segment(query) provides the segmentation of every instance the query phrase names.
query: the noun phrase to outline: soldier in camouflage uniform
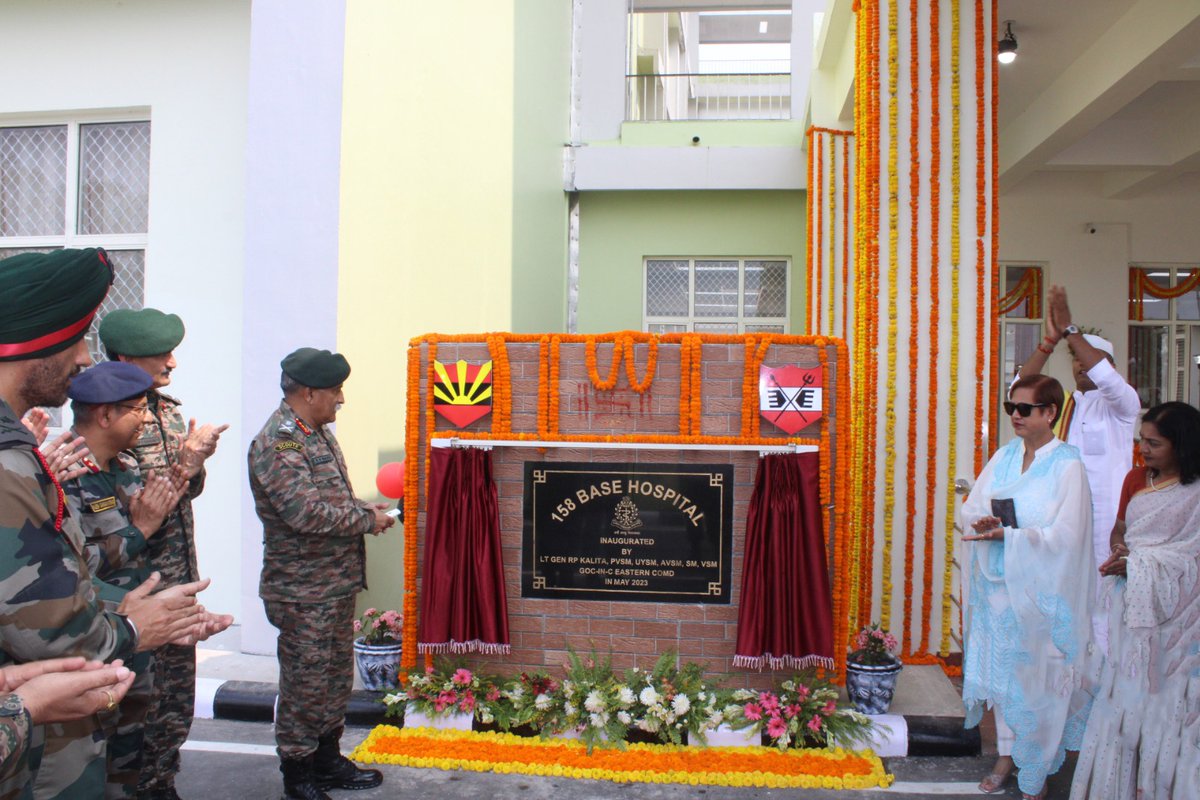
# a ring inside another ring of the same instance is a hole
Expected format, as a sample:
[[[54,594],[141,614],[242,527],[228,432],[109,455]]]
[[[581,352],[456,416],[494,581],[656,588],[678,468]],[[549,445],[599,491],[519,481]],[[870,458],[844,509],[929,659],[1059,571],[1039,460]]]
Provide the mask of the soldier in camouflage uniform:
[[[264,527],[264,558],[259,590],[269,619],[279,630],[277,649],[280,672],[276,736],[287,799],[328,800],[325,788],[366,789],[381,784],[380,771],[359,769],[341,754],[339,744],[353,681],[353,623],[355,596],[365,585],[365,535],[382,533],[396,521],[382,509],[387,508],[355,498],[341,449],[326,425],[333,422],[343,400],[342,385],[351,370],[344,356],[303,347],[281,361],[284,400],[252,441],[248,453],[249,478],[257,513]]]
[[[106,593],[115,596],[105,604],[114,608],[127,591],[143,583],[150,574],[143,551],[168,514],[177,504],[187,484],[180,472],[173,481],[169,475],[141,475],[136,459],[125,450],[133,446],[150,418],[145,394],[154,381],[143,369],[131,364],[106,362],[90,368],[73,379],[70,391],[76,433],[81,436],[95,461],[87,461],[89,471],[64,483],[68,505],[80,518],[89,570],[110,588]],[[138,677],[116,712],[103,716],[107,738],[107,798],[136,797],[142,763],[144,719],[153,698],[153,653],[137,653],[129,664]]]
[[[126,659],[136,651],[200,633],[203,610],[193,596],[207,584],[195,584],[150,596],[156,582],[152,579],[128,594],[115,612],[103,609],[87,565],[77,516],[68,510],[57,477],[49,472],[33,433],[22,424],[21,416],[33,406],[57,406],[65,402],[70,375],[91,361],[82,337],[114,278],[104,251],[92,249],[23,254],[0,262],[0,666],[69,655],[99,660]],[[0,785],[0,798],[19,797],[101,798],[104,790],[104,738],[95,715],[71,722],[66,718],[33,729],[28,764]],[[41,747],[48,734],[57,744],[52,750]]]
[[[161,574],[166,587],[198,580],[192,501],[203,491],[205,480],[204,461],[215,452],[219,435],[229,426],[195,425],[195,420],[185,421],[178,400],[162,392],[176,366],[173,352],[185,335],[180,317],[151,308],[115,310],[104,317],[98,332],[109,359],[137,365],[149,373],[155,382],[147,397],[152,418],[131,450],[141,470],[162,472],[181,467],[190,481],[182,498],[147,548],[148,565]],[[194,713],[196,647],[170,645],[155,653],[155,695],[147,716],[140,793],[149,798],[178,799],[173,783],[180,768],[179,751],[188,736]]]

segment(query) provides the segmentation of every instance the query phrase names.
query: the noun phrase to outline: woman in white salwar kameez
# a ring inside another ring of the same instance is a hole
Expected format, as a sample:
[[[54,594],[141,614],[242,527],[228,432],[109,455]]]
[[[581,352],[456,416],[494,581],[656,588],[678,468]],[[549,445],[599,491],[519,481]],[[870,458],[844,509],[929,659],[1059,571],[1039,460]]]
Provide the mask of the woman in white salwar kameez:
[[[1159,800],[1200,798],[1200,410],[1174,401],[1151,408],[1143,418],[1140,447],[1145,467],[1133,469],[1126,479],[1112,541],[1113,553],[1100,569],[1105,576],[1102,597],[1112,602],[1109,617],[1109,659],[1104,667],[1072,787],[1072,800]]]
[[[1050,376],[1039,375],[1015,381],[1005,406],[1017,438],[996,452],[979,476],[960,513],[965,545],[963,694],[968,728],[978,724],[986,707],[994,710],[1000,758],[979,787],[984,793],[1002,792],[1015,764],[1020,788],[1025,798],[1044,797],[1046,778],[1060,768],[1067,750],[1078,750],[1091,702],[1084,685],[1093,661],[1090,622],[1095,586],[1090,492],[1079,450],[1054,437],[1051,429],[1061,410],[1064,396],[1061,385]]]

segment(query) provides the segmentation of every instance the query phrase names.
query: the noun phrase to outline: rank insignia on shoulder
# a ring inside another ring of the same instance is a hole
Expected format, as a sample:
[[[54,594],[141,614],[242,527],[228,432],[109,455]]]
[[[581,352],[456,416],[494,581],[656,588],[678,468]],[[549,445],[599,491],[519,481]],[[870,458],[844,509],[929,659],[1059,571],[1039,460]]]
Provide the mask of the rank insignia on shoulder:
[[[276,443],[274,448],[275,452],[282,452],[286,450],[294,450],[301,451],[305,448],[301,443],[293,441],[282,441],[277,443]]]
[[[334,458],[332,454],[326,454],[321,456],[314,458],[311,463],[315,466],[331,462]]]
[[[295,428],[293,422],[289,421],[281,422],[277,429],[279,433],[290,433],[294,432]]]
[[[88,509],[93,513],[99,513],[117,508],[117,501],[114,495],[91,502]]]

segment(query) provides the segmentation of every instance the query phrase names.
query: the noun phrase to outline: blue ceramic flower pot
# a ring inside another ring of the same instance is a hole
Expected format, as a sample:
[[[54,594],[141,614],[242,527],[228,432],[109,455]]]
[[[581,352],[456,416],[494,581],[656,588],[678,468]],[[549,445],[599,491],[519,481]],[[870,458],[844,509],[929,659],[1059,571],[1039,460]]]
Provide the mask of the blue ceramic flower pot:
[[[900,661],[896,660],[889,664],[875,665],[847,663],[847,676],[846,687],[849,698],[858,712],[871,715],[883,714],[887,712],[893,697],[898,676],[903,666]]]
[[[377,645],[365,644],[361,638],[354,641],[354,650],[357,669],[364,688],[369,691],[391,691],[398,688],[398,678],[402,649],[401,642],[391,642]]]

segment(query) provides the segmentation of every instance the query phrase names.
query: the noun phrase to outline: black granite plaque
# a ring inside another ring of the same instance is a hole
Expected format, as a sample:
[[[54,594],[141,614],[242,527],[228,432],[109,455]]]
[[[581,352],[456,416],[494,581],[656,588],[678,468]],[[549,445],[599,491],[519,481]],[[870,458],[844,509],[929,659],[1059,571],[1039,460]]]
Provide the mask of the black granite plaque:
[[[660,465],[594,463],[530,462],[525,463],[522,592],[524,597],[729,604],[730,598],[733,496],[733,468],[730,464]]]

